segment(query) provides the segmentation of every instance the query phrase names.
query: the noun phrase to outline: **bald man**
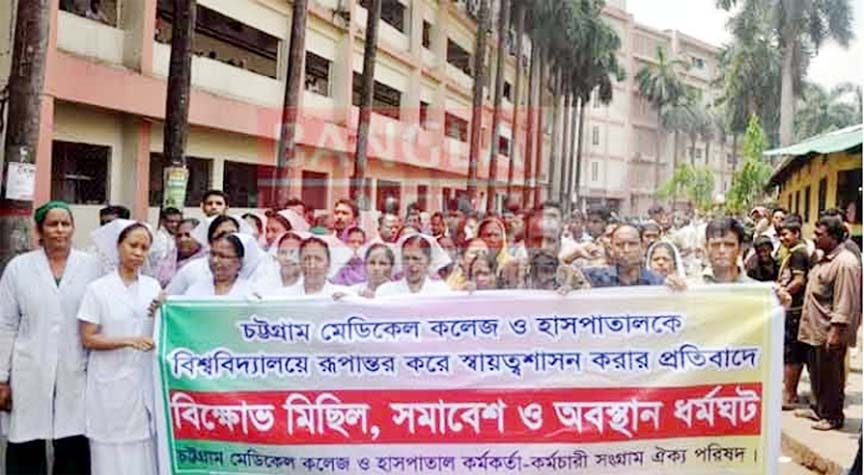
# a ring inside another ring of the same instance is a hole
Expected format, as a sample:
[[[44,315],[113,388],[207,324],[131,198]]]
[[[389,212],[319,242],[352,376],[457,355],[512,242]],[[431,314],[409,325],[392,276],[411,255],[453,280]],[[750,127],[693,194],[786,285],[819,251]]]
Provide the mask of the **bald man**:
[[[657,273],[646,268],[643,261],[643,249],[639,230],[634,226],[627,224],[623,224],[614,229],[611,236],[611,254],[609,258],[610,265],[606,266],[585,268],[583,273],[593,287],[606,287],[656,285],[664,285],[664,277]]]

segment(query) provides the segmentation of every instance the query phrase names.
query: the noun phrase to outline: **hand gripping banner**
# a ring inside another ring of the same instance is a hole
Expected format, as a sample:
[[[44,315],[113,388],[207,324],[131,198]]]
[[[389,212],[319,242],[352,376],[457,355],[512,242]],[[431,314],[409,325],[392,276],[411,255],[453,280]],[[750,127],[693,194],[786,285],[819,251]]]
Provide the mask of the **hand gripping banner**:
[[[783,314],[767,286],[759,285],[721,285],[676,292],[657,287],[584,291],[563,297],[551,292],[511,291],[397,299],[291,300],[168,300],[157,327],[158,347],[156,410],[161,473],[184,474],[527,474],[773,474],[778,456]]]

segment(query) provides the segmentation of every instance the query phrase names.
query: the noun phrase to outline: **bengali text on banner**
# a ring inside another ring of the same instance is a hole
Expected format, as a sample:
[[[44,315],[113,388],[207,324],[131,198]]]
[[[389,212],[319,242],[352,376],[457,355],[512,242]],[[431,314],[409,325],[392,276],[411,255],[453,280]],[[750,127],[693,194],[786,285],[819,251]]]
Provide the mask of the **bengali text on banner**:
[[[775,474],[779,447],[779,418],[783,316],[767,285],[697,287],[680,293],[661,288],[592,290],[563,297],[551,292],[512,291],[394,299],[168,300],[158,321],[157,412],[161,473],[340,474],[610,474]]]

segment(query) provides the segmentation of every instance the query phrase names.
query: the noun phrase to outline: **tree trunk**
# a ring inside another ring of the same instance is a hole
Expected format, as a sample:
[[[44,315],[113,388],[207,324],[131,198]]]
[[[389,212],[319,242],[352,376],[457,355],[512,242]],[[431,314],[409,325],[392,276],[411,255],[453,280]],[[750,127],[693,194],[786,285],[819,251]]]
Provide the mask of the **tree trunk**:
[[[661,141],[661,123],[662,123],[660,107],[658,105],[657,122],[657,127],[655,137],[655,184],[653,196],[653,204],[659,204],[659,199],[658,194],[661,183],[661,159],[660,155],[661,147],[660,143]]]
[[[527,113],[526,150],[524,160],[524,175],[522,195],[522,205],[523,209],[530,209],[531,191],[531,187],[533,182],[532,171],[534,152],[535,120],[535,105],[534,97],[536,64],[539,60],[536,48],[532,43],[532,48],[530,60],[528,90]]]
[[[584,130],[585,106],[585,101],[580,101],[578,129],[578,135],[576,148],[575,169],[575,173],[573,191],[573,197],[575,200],[571,199],[571,201],[575,201],[576,209],[581,209],[580,203],[581,201],[581,181],[582,159],[583,138]]]
[[[163,147],[163,152],[167,161],[174,167],[186,167],[185,149],[187,134],[190,99],[192,44],[195,29],[196,17],[196,0],[174,0],[171,41],[171,50],[166,100],[166,114]]]
[[[571,131],[569,148],[569,152],[567,160],[568,165],[567,174],[567,185],[565,197],[566,199],[563,205],[568,213],[572,210],[574,183],[573,177],[575,164],[576,132],[578,121],[584,107],[584,102],[574,94],[572,101]]]
[[[368,140],[372,109],[372,100],[374,84],[374,73],[376,60],[378,28],[381,12],[382,0],[371,0],[370,8],[367,14],[364,49],[364,58],[361,89],[361,94],[359,111],[354,166],[350,187],[350,195],[361,210],[368,210],[370,205],[369,189],[366,178]]]
[[[691,166],[695,166],[695,155],[696,139],[695,135],[691,134],[690,135],[690,142],[691,140],[690,149],[690,162]]]
[[[780,146],[787,146],[792,144],[794,140],[794,126],[795,98],[793,88],[793,84],[795,71],[793,69],[798,42],[794,39],[785,43],[787,48],[783,48],[781,79],[780,114],[779,134]]]
[[[469,150],[469,164],[467,186],[468,198],[473,207],[477,205],[477,174],[479,158],[481,151],[480,134],[482,130],[483,88],[485,81],[485,60],[487,33],[490,14],[488,0],[479,0],[478,27],[475,43],[473,67],[474,79],[472,94],[472,113]]]
[[[561,108],[563,100],[561,96],[561,76],[555,69],[551,70],[553,84],[552,85],[553,114],[552,121],[553,119],[548,169],[547,188],[547,197],[552,200],[553,194],[554,184],[558,178],[557,168],[558,160],[558,152],[560,145],[559,137],[561,130]]]
[[[534,206],[540,206],[542,199],[542,191],[540,187],[539,179],[542,162],[544,141],[545,135],[543,122],[544,118],[544,100],[546,89],[545,80],[545,64],[542,51],[538,51],[537,59],[538,78],[537,84],[538,92],[538,98],[537,102],[538,106],[537,117],[536,140],[537,141],[534,171]]]
[[[282,120],[280,131],[279,152],[277,163],[277,178],[274,188],[274,198],[273,203],[280,209],[284,207],[296,187],[290,181],[290,172],[295,163],[296,143],[296,126],[299,109],[299,101],[301,86],[301,78],[303,78],[302,65],[304,64],[307,9],[307,0],[293,0],[291,32],[286,74],[286,84],[283,101]]]
[[[571,122],[570,118],[572,113],[572,93],[565,92],[564,99],[563,134],[561,140],[561,150],[560,157],[558,161],[560,166],[560,176],[558,177],[559,185],[559,203],[564,203],[566,190],[567,178],[566,174],[567,168],[568,147],[570,142],[569,138],[572,132],[570,129]],[[569,84],[566,82],[565,91],[569,90]]]
[[[35,182],[35,166],[40,130],[42,95],[44,89],[46,57],[48,45],[50,22],[50,0],[18,0],[11,68],[8,84],[8,126],[5,139],[5,165],[7,172],[11,166],[29,169]],[[0,196],[0,274],[4,270],[8,261],[16,255],[28,250],[31,242],[30,216],[33,206],[32,196],[21,200],[6,199],[8,182],[3,184]]]
[[[679,146],[679,132],[676,128],[673,132],[673,173],[677,168],[679,164],[678,150]]]
[[[710,166],[710,139],[705,141],[706,145],[705,152],[705,162],[706,166]]]
[[[733,136],[732,151],[732,167],[733,171],[737,171],[738,159],[738,144],[737,146],[738,138],[738,134],[734,132]]]
[[[504,59],[507,55],[506,46],[506,35],[509,25],[509,19],[510,13],[509,0],[500,0],[496,61],[496,72],[495,81],[493,119],[491,130],[491,135],[489,169],[487,185],[487,195],[486,212],[491,214],[495,209],[498,156],[500,152],[500,134],[501,106],[503,94],[504,68]]]
[[[511,96],[513,100],[513,112],[511,126],[512,133],[511,135],[510,158],[508,167],[507,190],[508,201],[513,193],[515,160],[517,155],[516,151],[521,149],[518,145],[519,129],[519,108],[521,96],[522,60],[523,37],[526,12],[524,6],[521,2],[516,5],[517,12],[516,27],[517,31],[516,46],[516,75],[514,89]]]

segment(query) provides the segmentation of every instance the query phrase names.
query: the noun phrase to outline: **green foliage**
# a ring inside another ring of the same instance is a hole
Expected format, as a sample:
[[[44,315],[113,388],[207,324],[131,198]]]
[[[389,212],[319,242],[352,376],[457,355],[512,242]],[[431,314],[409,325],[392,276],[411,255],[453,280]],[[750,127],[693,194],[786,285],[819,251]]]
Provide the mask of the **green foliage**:
[[[685,102],[689,96],[689,91],[681,79],[678,72],[679,68],[685,70],[690,66],[684,61],[679,59],[672,59],[667,56],[665,50],[661,47],[657,47],[656,54],[657,63],[644,66],[637,72],[635,79],[639,93],[651,103],[661,116],[665,107]]]
[[[764,190],[772,173],[772,167],[764,161],[763,154],[767,146],[767,139],[757,116],[751,115],[744,138],[743,145],[744,162],[741,168],[733,174],[729,190],[726,195],[726,206],[729,211],[735,213],[745,212],[753,207],[764,195]]]
[[[861,89],[860,85],[848,83],[838,85],[829,92],[822,86],[812,83],[805,83],[804,93],[798,104],[795,120],[795,135],[797,140],[801,140],[834,130],[857,124],[861,122]]]
[[[677,199],[684,196],[696,210],[705,212],[711,209],[713,199],[714,179],[714,173],[710,168],[703,166],[692,166],[688,164],[682,164],[677,167],[669,181],[662,185],[657,195],[663,199]]]
[[[780,108],[780,86],[790,87],[794,97],[803,94],[804,82],[810,60],[829,37],[845,48],[854,37],[850,0],[715,0],[716,6],[727,11],[739,6],[738,13],[728,22],[734,41],[721,56],[721,80],[724,90],[723,100],[727,103],[727,116],[732,132],[740,132],[749,115],[755,113],[761,118],[768,129],[771,143],[778,144],[778,129],[782,128],[791,139],[794,115],[780,117],[780,113],[786,114],[794,109],[794,104],[784,104],[789,108]],[[788,74],[783,74],[784,67],[790,67]],[[791,84],[785,83],[790,78]]]

